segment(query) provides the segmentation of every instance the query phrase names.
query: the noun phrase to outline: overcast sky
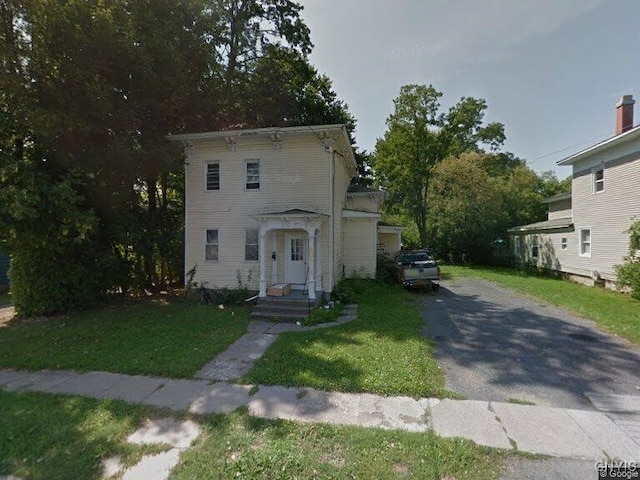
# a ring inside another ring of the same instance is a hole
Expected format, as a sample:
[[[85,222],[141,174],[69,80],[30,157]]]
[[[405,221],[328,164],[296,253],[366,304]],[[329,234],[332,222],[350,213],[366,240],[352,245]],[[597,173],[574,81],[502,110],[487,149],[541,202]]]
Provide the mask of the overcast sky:
[[[615,127],[615,104],[624,93],[640,98],[640,1],[634,0],[299,0],[306,7],[301,16],[310,28],[315,47],[310,59],[320,72],[329,76],[339,97],[346,102],[357,121],[356,139],[359,146],[371,151],[386,129],[385,122],[402,85],[413,83],[430,84],[443,93],[442,104],[446,109],[464,96],[484,97],[488,104],[486,120],[504,122],[507,136],[506,149],[525,159],[535,171],[554,169],[562,179],[571,173],[567,167],[556,167],[557,160],[613,135]]]

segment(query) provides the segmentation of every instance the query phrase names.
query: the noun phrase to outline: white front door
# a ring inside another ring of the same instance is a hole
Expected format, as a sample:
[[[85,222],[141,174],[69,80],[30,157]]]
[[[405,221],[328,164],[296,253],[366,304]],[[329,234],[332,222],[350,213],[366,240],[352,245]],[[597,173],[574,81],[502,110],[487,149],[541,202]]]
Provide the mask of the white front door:
[[[285,235],[285,282],[292,284],[292,288],[302,288],[306,281],[307,269],[307,245],[308,243],[306,235]]]

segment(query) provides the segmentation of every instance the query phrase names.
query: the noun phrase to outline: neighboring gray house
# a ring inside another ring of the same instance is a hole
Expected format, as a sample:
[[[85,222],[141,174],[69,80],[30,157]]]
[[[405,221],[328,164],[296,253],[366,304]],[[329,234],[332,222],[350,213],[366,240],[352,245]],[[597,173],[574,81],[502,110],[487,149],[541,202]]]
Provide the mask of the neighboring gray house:
[[[623,257],[628,254],[629,238],[628,229],[635,219],[640,219],[640,126],[633,127],[633,98],[628,95],[621,98],[617,106],[616,136],[606,140],[559,161],[559,165],[572,167],[572,193],[546,199],[549,209],[547,221],[516,227],[510,230],[513,252],[516,258],[522,262],[560,272],[571,279],[587,284],[603,284],[609,288],[615,288],[615,266],[623,262]]]

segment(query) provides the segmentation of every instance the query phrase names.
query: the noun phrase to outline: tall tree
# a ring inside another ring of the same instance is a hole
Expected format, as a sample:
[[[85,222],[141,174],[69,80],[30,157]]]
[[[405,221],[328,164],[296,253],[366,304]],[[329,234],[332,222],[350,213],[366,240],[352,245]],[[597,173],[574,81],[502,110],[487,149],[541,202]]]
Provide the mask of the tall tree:
[[[243,103],[243,95],[248,78],[252,69],[259,60],[269,52],[273,52],[273,47],[284,47],[305,57],[311,50],[310,30],[302,20],[300,14],[304,7],[294,1],[288,0],[208,0],[206,11],[209,15],[211,26],[211,42],[218,65],[216,71],[224,85],[222,91],[223,100],[217,128],[226,128],[243,124],[240,107]]]
[[[165,138],[170,133],[225,128],[237,122],[258,126],[325,122],[355,124],[345,105],[338,100],[328,78],[319,74],[305,59],[311,48],[309,30],[300,17],[301,5],[291,0],[156,0],[93,2],[81,0],[0,0],[0,111],[12,121],[0,123],[3,148],[30,161],[16,170],[14,154],[0,160],[0,184],[7,178],[22,188],[12,190],[14,198],[33,196],[35,202],[48,198],[37,190],[33,171],[45,168],[40,182],[52,191],[68,192],[69,211],[62,209],[60,215],[76,216],[73,209],[91,214],[91,233],[81,237],[89,252],[95,252],[115,268],[101,267],[101,272],[111,272],[111,290],[126,290],[131,287],[150,288],[180,276],[183,217],[182,152]],[[25,241],[13,250],[27,257],[39,248],[34,236],[25,234],[27,217],[6,216],[0,224],[0,233],[20,232]],[[0,197],[0,213],[15,204],[8,194]],[[65,261],[63,249],[50,257],[49,266]],[[61,219],[43,215],[54,227]],[[87,266],[93,263],[80,254]]]
[[[471,152],[456,156],[449,157],[438,164],[433,170],[433,180],[427,196],[434,214],[429,217],[427,228],[432,248],[438,255],[452,260],[475,261],[486,258],[491,240],[495,240],[495,232],[504,221],[504,213],[502,195],[498,181],[490,176],[483,167],[481,154]]]
[[[492,151],[500,147],[505,140],[503,124],[498,123],[482,124],[486,105],[484,100],[465,97],[445,113],[441,113],[439,99],[443,95],[432,86],[418,85],[406,85],[401,88],[399,96],[394,100],[394,111],[387,119],[387,130],[383,138],[379,139],[376,144],[374,166],[378,184],[386,189],[391,195],[388,204],[390,212],[399,212],[416,222],[422,245],[428,245],[427,224],[429,215],[428,194],[433,168],[448,156],[470,151],[482,152],[487,148]]]
[[[355,121],[346,104],[339,100],[328,77],[319,73],[302,54],[293,49],[273,45],[266,47],[263,55],[252,63],[244,83],[237,87],[242,93],[243,101],[235,106],[235,115],[241,122],[243,126],[252,128],[274,126],[316,125],[323,124],[344,123],[350,133],[354,131]]]
[[[539,186],[538,188],[541,195],[545,198],[565,193],[571,193],[572,176],[568,176],[560,181],[553,170],[548,170],[539,174]]]

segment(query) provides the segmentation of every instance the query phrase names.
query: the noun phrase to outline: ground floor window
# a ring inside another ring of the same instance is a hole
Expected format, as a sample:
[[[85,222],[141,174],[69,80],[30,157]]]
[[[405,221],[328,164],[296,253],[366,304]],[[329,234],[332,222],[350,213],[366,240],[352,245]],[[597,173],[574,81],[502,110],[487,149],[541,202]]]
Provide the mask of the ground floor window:
[[[217,261],[219,258],[219,237],[217,229],[207,229],[206,232],[205,257],[206,260],[211,261]]]
[[[537,260],[539,255],[538,239],[538,235],[532,235],[531,252],[531,256],[533,260]]]
[[[591,257],[591,243],[592,245],[591,236],[591,228],[584,228],[580,229],[579,236],[580,234],[579,251],[580,256]]]
[[[258,261],[258,246],[259,230],[255,228],[251,228],[246,230],[245,241],[245,261]]]
[[[562,237],[560,243],[562,251],[567,249],[567,239],[566,237]]]

